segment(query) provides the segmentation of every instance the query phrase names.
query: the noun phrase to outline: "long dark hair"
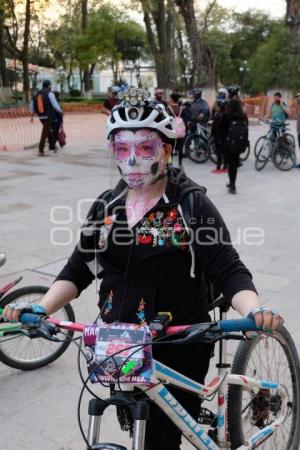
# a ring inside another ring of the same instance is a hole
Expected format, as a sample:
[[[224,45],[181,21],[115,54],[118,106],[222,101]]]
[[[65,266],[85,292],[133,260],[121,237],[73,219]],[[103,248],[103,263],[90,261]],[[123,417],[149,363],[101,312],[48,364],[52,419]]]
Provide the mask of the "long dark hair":
[[[227,104],[226,113],[231,117],[237,119],[247,120],[247,117],[244,111],[243,110],[243,106],[241,100],[237,98],[232,98]]]

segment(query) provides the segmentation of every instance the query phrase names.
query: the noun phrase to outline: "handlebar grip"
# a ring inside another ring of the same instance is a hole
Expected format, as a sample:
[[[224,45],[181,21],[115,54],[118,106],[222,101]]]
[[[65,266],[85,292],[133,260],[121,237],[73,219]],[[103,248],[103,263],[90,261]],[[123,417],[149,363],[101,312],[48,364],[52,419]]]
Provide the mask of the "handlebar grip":
[[[24,313],[20,315],[20,321],[23,325],[34,326],[38,325],[39,322],[41,318],[41,316],[36,314],[28,313]]]
[[[256,331],[260,330],[256,325],[255,321],[253,319],[249,318],[245,318],[243,319],[227,320],[219,321],[219,326],[222,332],[239,332]]]

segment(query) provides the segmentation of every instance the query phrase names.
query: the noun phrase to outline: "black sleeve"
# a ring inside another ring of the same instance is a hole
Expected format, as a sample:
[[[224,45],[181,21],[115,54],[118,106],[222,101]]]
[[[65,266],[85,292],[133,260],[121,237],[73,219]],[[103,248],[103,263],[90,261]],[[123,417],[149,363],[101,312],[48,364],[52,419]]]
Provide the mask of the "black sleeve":
[[[249,271],[241,261],[237,252],[233,247],[231,241],[230,234],[219,212],[205,194],[201,194],[201,200],[197,194],[198,199],[195,203],[195,214],[197,223],[194,228],[195,234],[195,245],[196,261],[199,265],[200,269],[205,275],[208,280],[212,283],[216,291],[222,292],[225,297],[230,301],[235,294],[243,290],[249,290],[257,292],[252,281],[252,277]]]
[[[78,295],[92,283],[95,278],[101,279],[104,275],[104,272],[98,261],[96,249],[97,248],[96,244],[99,226],[101,224],[101,220],[99,220],[99,209],[103,208],[103,204],[100,196],[94,203],[88,214],[86,221],[82,227],[79,241],[69,259],[67,263],[57,277],[55,281],[62,280],[72,281],[76,286],[78,290]]]

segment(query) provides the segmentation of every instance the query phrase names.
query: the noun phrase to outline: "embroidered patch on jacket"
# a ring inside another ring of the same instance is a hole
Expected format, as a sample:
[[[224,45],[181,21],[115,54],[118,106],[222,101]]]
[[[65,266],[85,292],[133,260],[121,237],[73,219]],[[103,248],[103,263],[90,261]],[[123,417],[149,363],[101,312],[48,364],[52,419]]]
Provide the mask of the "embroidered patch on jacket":
[[[116,216],[117,215],[111,215],[113,216],[109,216],[105,217],[103,225],[100,228],[99,234],[99,238],[98,245],[100,249],[104,249],[105,246],[109,235],[114,223]]]
[[[146,302],[143,300],[145,299],[141,299],[139,303],[138,312],[136,314],[140,322],[141,327],[142,326],[146,324],[145,314],[145,310]]]
[[[103,316],[107,316],[112,312],[113,304],[113,294],[112,290],[111,290],[104,304],[105,308],[103,314]]]
[[[183,220],[176,208],[173,208],[164,213],[160,211],[154,212],[142,220],[141,225],[137,230],[138,236],[138,243],[152,245],[153,247],[160,246],[164,246],[168,247],[175,246],[182,249],[186,249],[189,238],[188,233],[184,226]]]

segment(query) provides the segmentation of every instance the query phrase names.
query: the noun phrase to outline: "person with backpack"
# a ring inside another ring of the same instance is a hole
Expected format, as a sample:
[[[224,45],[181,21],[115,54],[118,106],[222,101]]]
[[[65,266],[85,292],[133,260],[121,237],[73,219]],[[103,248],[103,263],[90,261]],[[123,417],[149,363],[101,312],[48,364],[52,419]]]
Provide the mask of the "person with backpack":
[[[54,113],[55,111],[63,115],[62,109],[58,103],[53,92],[51,93],[52,85],[50,80],[44,80],[42,85],[42,89],[36,93],[33,98],[32,105],[33,112],[37,114],[42,124],[42,130],[39,145],[39,156],[49,156],[44,151],[45,144],[47,139],[49,143],[49,150],[53,147],[51,130]]]
[[[222,292],[226,298],[241,315],[254,317],[258,326],[272,331],[284,322],[277,313],[266,308],[262,309],[249,271],[241,261],[230,240],[229,232],[221,215],[207,196],[205,189],[187,177],[183,170],[168,166],[168,161],[176,138],[174,119],[163,106],[152,101],[148,95],[131,96],[126,92],[126,98],[112,112],[107,121],[106,133],[121,179],[113,189],[103,192],[95,201],[82,228],[80,239],[67,263],[39,305],[39,309],[49,316],[75,298],[95,280],[102,279],[99,294],[99,305],[101,318],[105,323],[125,322],[144,326],[156,318],[159,312],[164,311],[173,325],[198,323],[210,321],[208,304],[210,299],[208,282],[212,283],[218,292]],[[196,381],[203,383],[208,369],[212,351],[212,345],[195,343],[182,346],[168,344],[152,346],[153,357]],[[149,416],[146,427],[146,450],[180,450],[181,433],[167,416],[153,403],[149,401]],[[200,398],[175,387],[170,387],[170,391],[195,420],[199,418]],[[9,304],[4,311],[4,317],[17,321],[20,310],[17,305]],[[128,422],[119,419],[124,429]],[[27,305],[34,310],[36,305]]]
[[[230,194],[236,194],[236,185],[237,171],[240,164],[240,154],[243,153],[249,144],[248,117],[244,112],[240,100],[236,98],[232,98],[226,105],[226,113],[224,117],[224,126],[227,131],[227,135],[225,143],[225,150],[226,160],[228,167],[229,183],[226,185]]]
[[[63,121],[63,115],[55,109],[54,108],[51,126],[51,140],[50,138],[51,143],[49,147],[49,150],[53,150],[55,154],[56,152],[57,154],[57,148],[56,144],[59,138],[59,133],[62,127]],[[57,103],[61,109],[62,110],[60,103],[60,96],[59,92],[55,91],[54,93]]]
[[[179,102],[180,96],[178,93],[172,93],[170,96],[171,101],[168,106],[169,111],[175,118],[176,142],[174,150],[178,155],[178,166],[181,167],[182,165],[183,153],[183,149],[186,132],[186,126],[183,119],[182,115],[183,115],[184,106]]]
[[[224,123],[225,112],[226,102],[226,94],[219,91],[218,95],[217,95],[215,104],[212,110],[212,122],[211,135],[213,136],[216,154],[217,156],[217,167],[210,172],[217,174],[221,174],[228,171],[225,160],[225,148],[224,150],[226,139],[226,131]],[[223,163],[223,169],[221,167]]]

